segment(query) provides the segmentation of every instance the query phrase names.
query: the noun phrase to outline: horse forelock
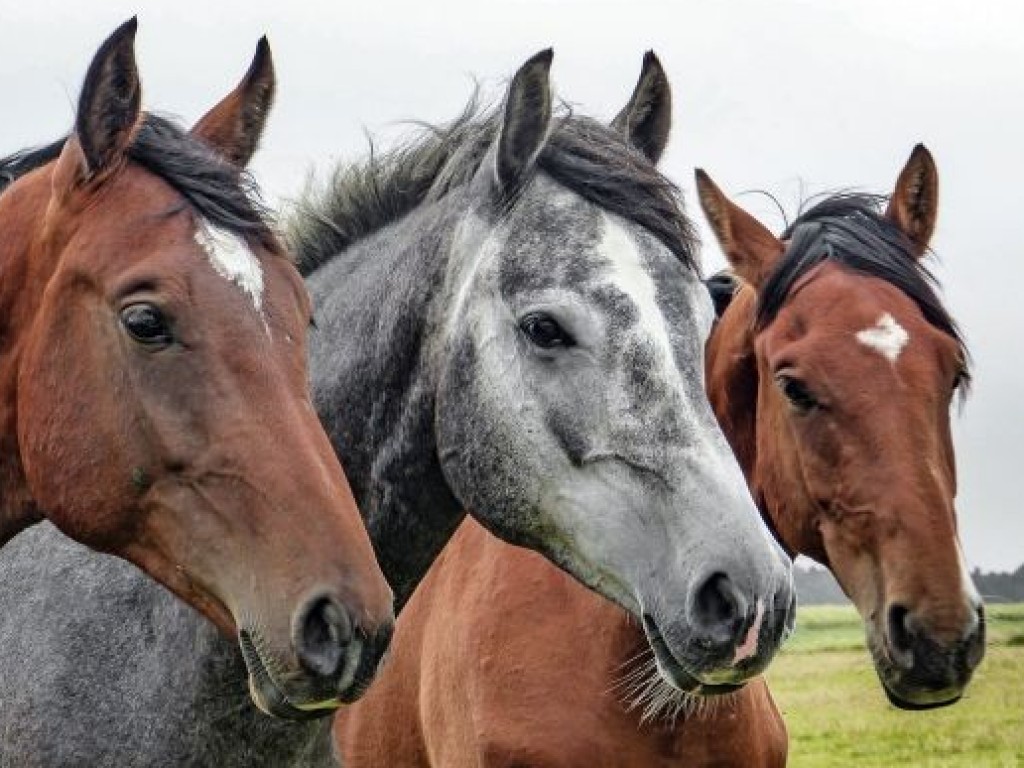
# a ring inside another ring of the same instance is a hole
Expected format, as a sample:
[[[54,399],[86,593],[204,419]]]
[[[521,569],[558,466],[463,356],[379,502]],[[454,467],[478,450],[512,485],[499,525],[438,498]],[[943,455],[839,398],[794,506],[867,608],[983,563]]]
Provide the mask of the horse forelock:
[[[955,340],[959,348],[962,366],[962,395],[968,391],[970,354],[959,328],[937,293],[938,284],[933,274],[914,254],[911,242],[898,226],[880,212],[886,198],[881,196],[856,193],[836,193],[826,197],[802,214],[787,228],[782,237],[788,244],[784,255],[759,292],[754,324],[757,330],[763,329],[772,323],[797,286],[824,262],[834,262],[854,272],[883,280],[896,287],[914,303],[928,322]]]

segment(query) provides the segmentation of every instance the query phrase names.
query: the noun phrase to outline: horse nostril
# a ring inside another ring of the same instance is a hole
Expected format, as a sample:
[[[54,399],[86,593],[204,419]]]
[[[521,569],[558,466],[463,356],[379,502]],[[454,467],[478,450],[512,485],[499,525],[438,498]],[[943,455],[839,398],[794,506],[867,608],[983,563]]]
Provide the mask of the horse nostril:
[[[914,637],[910,622],[910,612],[904,605],[894,604],[889,609],[887,617],[887,631],[890,651],[894,662],[900,667],[906,670],[912,669],[914,664],[913,641]]]
[[[718,642],[727,642],[735,640],[746,609],[746,602],[735,585],[725,573],[717,572],[710,575],[696,590],[693,603],[694,617],[699,625],[707,631],[712,639]]]
[[[346,611],[332,598],[327,595],[311,600],[300,613],[296,626],[294,641],[297,655],[303,666],[313,673],[326,677],[333,677],[340,672],[346,647],[353,639],[353,627]]]

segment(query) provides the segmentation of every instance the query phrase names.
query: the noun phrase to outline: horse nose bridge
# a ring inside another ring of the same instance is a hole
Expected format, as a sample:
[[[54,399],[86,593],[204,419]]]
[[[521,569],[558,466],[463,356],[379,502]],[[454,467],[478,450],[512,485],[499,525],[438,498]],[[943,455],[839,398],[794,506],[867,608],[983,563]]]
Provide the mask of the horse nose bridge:
[[[226,464],[235,466],[248,477],[271,504],[290,509],[292,514],[302,515],[302,509],[318,510],[327,505],[332,506],[340,496],[350,496],[339,462],[310,405],[302,402],[289,405],[281,403],[273,413],[251,418],[242,424],[226,430],[219,441],[222,447],[218,451]]]
[[[224,469],[236,469],[255,476],[274,474],[279,470],[294,472],[315,456],[324,454],[325,444],[330,451],[330,446],[309,401],[302,398],[278,396],[270,402],[249,401],[237,405],[237,398],[228,406],[221,407],[217,418],[208,418],[201,439],[205,446],[201,462]]]
[[[730,452],[725,456],[710,458],[693,456],[690,466],[684,469],[690,484],[682,484],[687,496],[686,506],[695,509],[694,515],[697,522],[690,533],[699,537],[708,554],[732,565],[741,581],[782,583],[789,580],[789,561],[765,523],[751,494],[744,475]]]
[[[676,451],[669,458],[678,479],[678,485],[703,506],[718,509],[720,515],[728,517],[736,516],[740,521],[748,518],[752,521],[760,518],[750,493],[745,477],[725,439],[720,433],[712,433],[698,437]]]
[[[898,500],[882,515],[875,539],[884,592],[889,602],[899,602],[911,607],[918,604],[924,610],[930,605],[941,611],[951,604],[968,606],[979,601],[962,556],[956,532],[951,502],[923,503],[917,498],[901,504]]]
[[[887,440],[874,447],[871,454],[863,457],[864,467],[869,468],[869,474],[864,474],[859,492],[879,499],[882,505],[897,511],[907,507],[920,507],[952,517],[955,480],[947,453],[935,439],[928,438],[916,440],[911,436]]]
[[[224,537],[237,542],[231,546],[255,564],[264,588],[248,595],[255,609],[277,613],[269,600],[294,599],[308,589],[320,589],[338,598],[359,626],[372,630],[393,620],[393,595],[374,556],[372,547],[353,495],[338,460],[310,409],[308,414],[283,410],[279,416],[293,423],[290,429],[277,430],[274,420],[232,434],[236,448],[224,448],[219,466],[207,475],[214,481],[207,488],[216,492],[215,505],[223,507]],[[252,592],[249,585],[241,584],[238,590],[245,595]]]

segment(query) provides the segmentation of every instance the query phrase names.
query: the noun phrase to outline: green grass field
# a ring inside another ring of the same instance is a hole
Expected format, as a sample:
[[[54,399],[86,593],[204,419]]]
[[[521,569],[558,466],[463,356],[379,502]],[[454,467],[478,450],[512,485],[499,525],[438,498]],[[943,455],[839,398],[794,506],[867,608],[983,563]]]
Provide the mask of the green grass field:
[[[864,645],[862,623],[852,607],[808,607],[800,610],[797,630],[768,673],[771,690],[786,720],[790,735],[790,767],[799,768],[924,766],[950,768],[1024,767],[1024,604],[988,606],[988,646],[986,656],[963,700],[951,707],[925,712],[901,712],[890,705],[884,697]]]

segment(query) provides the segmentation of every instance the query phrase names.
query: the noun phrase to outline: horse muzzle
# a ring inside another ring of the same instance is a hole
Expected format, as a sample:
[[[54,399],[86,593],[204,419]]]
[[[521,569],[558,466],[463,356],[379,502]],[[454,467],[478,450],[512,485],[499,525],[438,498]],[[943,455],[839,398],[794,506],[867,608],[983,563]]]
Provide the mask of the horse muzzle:
[[[868,639],[876,670],[886,695],[894,706],[906,710],[923,710],[946,706],[958,702],[984,655],[985,645],[984,608],[978,605],[960,638],[950,643],[942,643],[928,633],[914,615],[896,604],[888,609],[885,629],[880,632],[872,626]]]
[[[292,632],[292,647],[299,666],[289,670],[273,651],[258,627],[252,626],[239,629],[238,640],[249,675],[250,692],[255,705],[267,714],[287,720],[308,720],[327,716],[343,704],[354,702],[366,691],[389,644],[393,628],[392,621],[378,628],[371,637],[354,622],[340,602],[328,595],[320,595],[306,602],[294,616]]]

